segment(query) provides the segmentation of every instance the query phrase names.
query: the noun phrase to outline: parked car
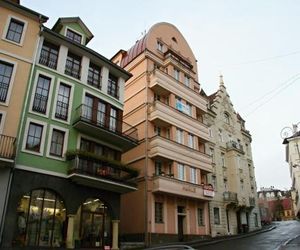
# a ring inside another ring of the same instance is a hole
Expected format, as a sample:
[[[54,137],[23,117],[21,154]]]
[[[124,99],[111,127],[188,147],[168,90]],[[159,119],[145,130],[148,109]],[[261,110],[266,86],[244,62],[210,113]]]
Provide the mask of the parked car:
[[[195,250],[195,249],[187,245],[163,245],[165,246],[161,246],[150,248],[144,249],[147,250]]]

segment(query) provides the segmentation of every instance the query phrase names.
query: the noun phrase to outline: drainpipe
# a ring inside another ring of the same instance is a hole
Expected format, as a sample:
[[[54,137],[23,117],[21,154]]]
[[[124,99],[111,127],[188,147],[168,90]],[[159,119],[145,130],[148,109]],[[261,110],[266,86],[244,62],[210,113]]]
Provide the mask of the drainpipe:
[[[25,112],[21,112],[21,117],[19,125],[19,129],[17,133],[16,142],[16,146],[15,150],[16,154],[14,162],[12,167],[10,170],[8,182],[4,204],[4,209],[1,220],[0,231],[0,247],[2,242],[2,237],[4,226],[4,221],[7,210],[7,206],[11,187],[13,175],[16,163],[17,153],[20,146],[20,137],[22,130],[24,126],[24,122]],[[32,63],[32,65],[28,81],[27,89],[25,99],[23,103],[23,108],[26,108],[27,102],[28,104],[29,92],[31,83],[33,75],[34,70],[34,66],[36,62],[36,59],[39,45],[40,41],[40,35],[43,29],[42,24],[42,18],[40,14],[39,19],[39,24],[40,30],[38,34],[37,42]]]
[[[146,83],[146,113],[145,136],[145,162],[144,166],[145,180],[145,190],[144,188],[145,202],[144,204],[145,208],[145,216],[144,220],[145,226],[145,240],[146,246],[149,246],[151,243],[151,237],[149,234],[148,215],[149,210],[148,207],[148,145],[149,141],[148,136],[148,104],[149,106],[148,97],[148,86],[150,81],[149,78],[149,73],[147,69],[146,74],[146,78],[147,76]],[[151,230],[150,233],[151,235]]]

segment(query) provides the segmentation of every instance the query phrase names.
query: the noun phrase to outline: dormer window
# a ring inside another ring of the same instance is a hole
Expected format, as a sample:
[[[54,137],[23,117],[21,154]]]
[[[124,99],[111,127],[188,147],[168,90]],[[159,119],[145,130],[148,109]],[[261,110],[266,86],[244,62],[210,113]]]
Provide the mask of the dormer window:
[[[75,42],[79,43],[80,45],[82,40],[82,35],[79,34],[73,31],[74,30],[67,29],[66,36],[68,38]]]

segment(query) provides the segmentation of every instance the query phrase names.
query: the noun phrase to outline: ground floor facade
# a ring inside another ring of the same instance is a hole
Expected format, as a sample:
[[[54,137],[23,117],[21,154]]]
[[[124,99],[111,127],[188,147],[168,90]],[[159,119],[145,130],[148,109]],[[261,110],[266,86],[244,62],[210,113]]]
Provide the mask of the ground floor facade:
[[[60,248],[95,248],[102,249],[106,246],[110,246],[113,249],[118,249],[118,240],[120,201],[120,194],[115,192],[79,185],[66,178],[17,169],[15,169],[8,201],[4,225],[2,247],[31,247],[34,249],[42,249],[43,247]]]
[[[260,217],[259,211],[257,207],[253,207],[239,206],[238,205],[222,201],[216,201],[211,201],[209,205],[210,209],[209,214],[210,212],[211,230],[211,236],[213,237],[225,235],[233,235],[241,233],[245,233],[251,231],[261,228]]]
[[[152,182],[148,183],[148,193],[145,190],[145,182],[139,183],[138,191],[129,193],[122,196],[121,208],[121,240],[132,242],[143,242],[147,245],[169,242],[187,241],[195,239],[210,237],[210,224],[209,217],[208,200],[202,199],[197,199],[186,196],[182,196],[182,193],[172,194],[165,192],[156,192],[151,185]],[[128,216],[125,211],[131,211],[135,218]],[[186,184],[179,183],[184,187],[188,188],[193,185]],[[149,192],[151,188],[153,192]],[[194,190],[190,189],[191,193]],[[135,223],[132,223],[134,219]]]

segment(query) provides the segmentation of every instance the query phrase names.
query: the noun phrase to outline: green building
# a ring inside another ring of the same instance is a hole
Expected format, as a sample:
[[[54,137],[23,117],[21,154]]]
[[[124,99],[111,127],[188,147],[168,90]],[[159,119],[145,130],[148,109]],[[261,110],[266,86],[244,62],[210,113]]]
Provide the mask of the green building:
[[[85,46],[94,36],[79,17],[58,18],[52,29],[42,26],[36,56],[25,99],[23,115],[21,121],[16,160],[5,221],[2,246],[6,247],[15,246],[39,248],[44,247],[88,248],[110,246],[114,249],[118,249],[118,232],[120,201],[121,194],[136,190],[133,179],[138,173],[127,165],[121,163],[121,154],[137,145],[137,129],[122,121],[125,82],[132,75],[101,55]]]

